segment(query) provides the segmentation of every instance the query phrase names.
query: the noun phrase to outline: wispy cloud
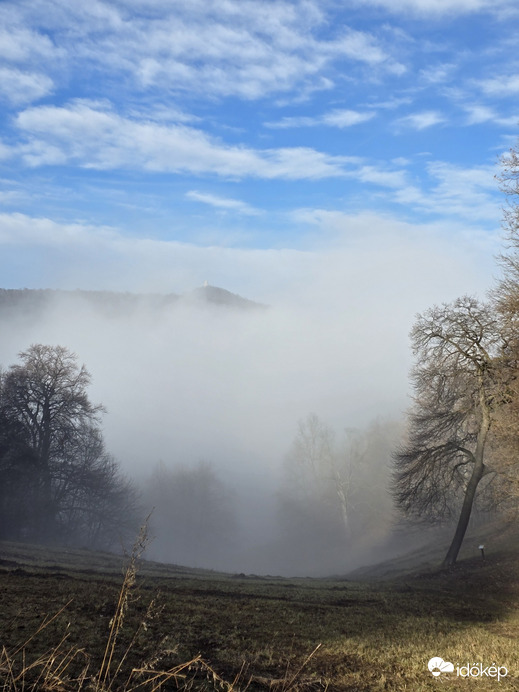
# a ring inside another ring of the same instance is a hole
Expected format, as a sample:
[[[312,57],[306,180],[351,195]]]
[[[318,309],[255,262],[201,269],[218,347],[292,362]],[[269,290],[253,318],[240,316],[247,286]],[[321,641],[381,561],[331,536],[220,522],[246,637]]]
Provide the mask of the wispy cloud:
[[[135,168],[152,171],[187,172],[198,175],[207,174],[238,178],[251,177],[271,179],[282,178],[294,180],[323,178],[343,175],[343,167],[350,161],[347,157],[333,156],[305,147],[257,150],[249,147],[227,145],[198,129],[182,125],[165,125],[155,122],[131,120],[108,110],[102,110],[80,100],[65,107],[43,106],[27,109],[18,115],[16,123],[21,132],[26,135],[26,141],[17,148],[27,166],[53,165],[66,163],[104,170]]]
[[[198,202],[226,211],[233,211],[245,215],[256,216],[262,214],[261,210],[255,208],[240,200],[219,196],[209,193],[193,190],[186,193],[186,198],[193,201]]]
[[[149,26],[143,32],[142,47],[135,46],[136,75],[144,87],[157,86],[196,90],[221,95],[237,95],[247,99],[256,99],[271,93],[282,93],[292,89],[296,85],[310,91],[315,87],[322,88],[324,71],[337,61],[348,60],[355,64],[364,64],[385,71],[401,73],[405,68],[392,58],[371,34],[346,28],[335,38],[319,39],[312,33],[311,26],[305,19],[310,3],[294,3],[289,10],[285,3],[263,6],[247,2],[236,4],[231,1],[226,7],[232,7],[242,21],[231,26],[225,20],[225,3],[220,13],[212,16],[210,21],[198,15],[194,24],[192,16],[172,17],[159,27]],[[265,10],[275,15],[265,23]]]
[[[362,182],[374,184],[383,187],[395,189],[403,187],[406,183],[406,172],[398,169],[396,170],[390,168],[365,164],[359,167],[357,171],[353,174],[355,178]]]
[[[10,60],[26,61],[36,54],[61,55],[69,65],[80,64],[87,67],[85,76],[99,72],[122,75],[142,92],[159,91],[188,92],[255,99],[271,94],[281,94],[294,90],[310,92],[332,83],[326,72],[345,60],[354,65],[367,65],[382,72],[401,73],[405,70],[372,33],[356,30],[342,23],[336,31],[319,32],[327,19],[316,0],[300,0],[259,3],[252,0],[214,0],[166,3],[133,1],[129,3],[97,1],[85,4],[54,0],[51,13],[44,3],[8,4],[11,25],[33,25],[33,30],[19,30],[14,40],[9,32],[0,41],[0,53]],[[50,27],[60,50],[46,34]]]
[[[266,127],[274,128],[314,127],[322,125],[331,127],[344,128],[353,126],[372,119],[375,115],[374,111],[368,112],[362,112],[346,109],[335,109],[331,111],[314,117],[306,116],[286,117],[279,121],[266,123]]]
[[[9,12],[5,11],[0,15],[3,26],[0,30],[0,58],[17,64],[28,63],[33,63],[43,59],[52,60],[64,54],[61,50],[56,48],[48,36],[33,29],[20,26],[20,19],[15,12],[13,17]]]
[[[493,96],[516,96],[519,92],[519,75],[515,74],[510,75],[503,75],[488,79],[483,80],[479,82],[479,86],[485,94]]]
[[[494,176],[495,172],[494,166],[485,166],[465,168],[444,162],[436,161],[429,164],[427,168],[429,177],[422,188],[410,185],[401,187],[395,194],[395,201],[417,211],[424,211],[434,216],[455,217],[480,222],[484,219],[494,221],[499,218],[499,211],[500,203],[495,194],[496,189]]]
[[[468,14],[486,11],[495,12],[515,7],[515,0],[355,0],[356,4],[369,5],[383,8],[394,14],[413,12],[419,15],[436,15],[434,16]]]
[[[496,120],[497,116],[494,109],[484,105],[471,104],[464,107],[467,113],[467,124],[474,125]]]
[[[519,125],[519,112],[513,115],[506,116],[500,115],[497,112],[494,108],[485,105],[477,104],[468,104],[464,107],[467,114],[467,125],[478,125],[486,123],[492,123],[497,126],[515,128]]]
[[[395,121],[396,126],[403,129],[408,128],[418,130],[422,130],[441,124],[445,122],[445,117],[436,111],[422,111],[424,112],[414,113],[401,118]]]
[[[450,63],[446,64],[441,64],[428,67],[420,71],[420,77],[425,81],[431,84],[441,84],[451,79],[453,71],[457,68],[454,64]]]
[[[12,103],[16,105],[26,104],[39,99],[51,93],[53,86],[53,81],[47,76],[43,74],[31,72],[24,72],[20,70],[3,67],[0,70],[0,95]]]

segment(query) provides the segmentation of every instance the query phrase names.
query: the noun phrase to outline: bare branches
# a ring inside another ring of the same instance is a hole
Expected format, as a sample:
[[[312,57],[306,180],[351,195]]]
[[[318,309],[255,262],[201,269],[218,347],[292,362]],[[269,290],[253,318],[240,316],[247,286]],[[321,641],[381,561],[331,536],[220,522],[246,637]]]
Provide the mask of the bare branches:
[[[455,536],[446,560],[450,565],[455,561],[470,515],[479,481],[488,471],[484,462],[487,439],[504,380],[503,371],[505,345],[500,319],[489,306],[467,295],[449,304],[434,307],[418,317],[411,334],[417,364],[412,374],[415,391],[414,406],[409,416],[409,442],[395,454],[394,493],[398,505],[404,514],[429,521],[448,520],[462,508]]]
[[[32,538],[36,540],[80,538],[87,542],[103,533],[107,536],[121,529],[121,522],[113,521],[109,531],[107,524],[118,513],[126,512],[133,519],[134,512],[129,510],[136,493],[130,485],[118,472],[116,463],[105,450],[99,426],[99,417],[104,407],[91,404],[86,391],[91,379],[86,367],[77,365],[77,356],[64,347],[35,344],[20,354],[21,363],[13,365],[0,377],[0,492],[0,532],[12,531],[10,537]],[[113,536],[110,540],[117,542],[118,536]]]

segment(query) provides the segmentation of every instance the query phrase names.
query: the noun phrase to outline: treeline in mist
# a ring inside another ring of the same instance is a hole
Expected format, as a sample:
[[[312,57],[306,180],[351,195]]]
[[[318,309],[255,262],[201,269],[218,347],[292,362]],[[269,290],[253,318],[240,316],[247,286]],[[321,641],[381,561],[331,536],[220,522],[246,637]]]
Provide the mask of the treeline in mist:
[[[340,438],[313,413],[300,422],[286,456],[278,487],[237,488],[230,478],[221,477],[211,463],[201,461],[194,465],[157,461],[147,476],[142,477],[138,487],[122,474],[118,462],[106,451],[101,428],[102,405],[93,405],[88,396],[89,372],[78,364],[77,357],[65,347],[35,344],[19,354],[19,363],[10,365],[0,376],[0,538],[5,539],[109,549],[117,548],[132,536],[144,514],[152,509],[151,525],[155,538],[148,554],[158,560],[197,567],[268,570],[278,573],[322,573],[369,558],[375,548],[382,546],[390,531],[392,507],[387,489],[389,481],[389,456],[399,431],[394,423],[374,423],[365,430],[346,430]],[[254,492],[256,507],[270,515],[269,530],[254,536],[254,517],[249,502]]]
[[[233,479],[221,477],[209,462],[200,462],[193,466],[158,463],[143,486],[144,505],[154,507],[151,524],[155,538],[149,554],[159,560],[201,567],[287,574],[325,574],[380,557],[393,528],[393,505],[388,489],[390,478],[390,455],[399,438],[401,425],[391,422],[375,422],[363,430],[347,430],[339,437],[313,413],[297,424],[293,443],[289,445],[278,484],[270,489],[260,486],[237,489]],[[257,518],[253,504],[264,514]],[[263,523],[263,529],[258,533],[258,523]]]

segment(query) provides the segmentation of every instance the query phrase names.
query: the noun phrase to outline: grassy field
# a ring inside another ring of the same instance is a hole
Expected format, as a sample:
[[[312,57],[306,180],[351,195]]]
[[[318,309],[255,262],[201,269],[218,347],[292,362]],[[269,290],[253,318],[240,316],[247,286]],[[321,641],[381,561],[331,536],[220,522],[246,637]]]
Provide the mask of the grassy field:
[[[57,690],[154,689],[153,671],[172,671],[168,681],[156,689],[233,690],[410,690],[519,690],[519,554],[513,542],[500,538],[483,561],[469,540],[460,566],[448,573],[434,569],[435,556],[417,570],[415,564],[432,555],[427,551],[340,579],[284,579],[222,574],[142,562],[133,585],[128,580],[120,610],[116,610],[122,583],[122,560],[111,555],[78,551],[49,551],[34,546],[0,543],[0,629],[3,652],[0,662],[0,685],[3,690],[53,689]],[[457,676],[456,667],[468,664],[507,666],[508,675],[500,680],[486,676],[468,679]],[[426,665],[434,655],[454,663],[455,671],[433,678]],[[117,637],[110,639],[110,627],[118,613],[125,618],[117,626]],[[102,663],[107,644],[111,662]]]

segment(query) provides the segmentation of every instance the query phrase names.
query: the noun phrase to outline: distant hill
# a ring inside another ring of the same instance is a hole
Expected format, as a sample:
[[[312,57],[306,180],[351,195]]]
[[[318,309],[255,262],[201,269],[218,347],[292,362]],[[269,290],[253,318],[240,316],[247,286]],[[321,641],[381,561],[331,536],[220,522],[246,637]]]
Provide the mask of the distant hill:
[[[69,306],[76,304],[87,305],[105,314],[123,314],[131,312],[138,307],[160,311],[170,309],[178,304],[209,305],[245,310],[265,308],[265,306],[216,286],[203,286],[181,295],[175,294],[143,294],[123,292],[77,290],[71,291],[47,289],[0,289],[0,316],[21,316],[28,317],[35,316],[58,304]]]
[[[252,309],[265,308],[266,306],[242,297],[240,295],[232,293],[222,288],[208,285],[194,289],[189,293],[183,295],[181,300],[192,300],[215,305],[234,307],[247,310]]]

